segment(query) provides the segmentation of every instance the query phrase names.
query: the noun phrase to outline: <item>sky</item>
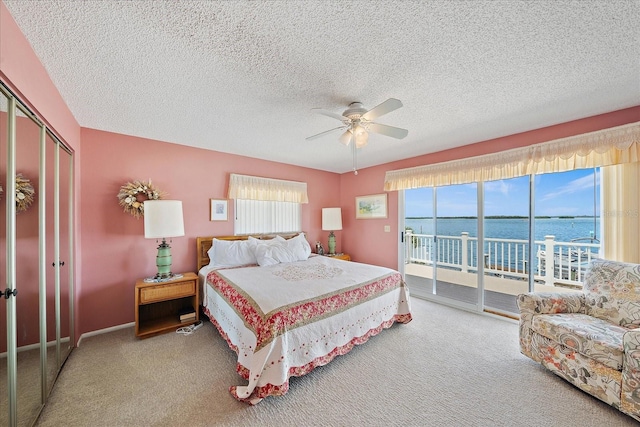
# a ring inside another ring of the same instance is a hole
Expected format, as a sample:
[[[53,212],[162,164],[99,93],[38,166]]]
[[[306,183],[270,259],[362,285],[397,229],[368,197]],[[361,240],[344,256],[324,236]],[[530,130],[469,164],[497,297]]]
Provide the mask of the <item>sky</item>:
[[[584,169],[560,173],[536,175],[534,183],[535,201],[535,216],[594,216],[594,169]],[[501,215],[518,216],[528,216],[529,184],[529,176],[504,180],[485,182],[485,216]],[[437,188],[438,206],[438,216],[477,216],[477,184],[462,184]],[[433,216],[433,188],[428,188],[405,190],[405,217]],[[599,186],[599,169],[596,173],[596,213],[599,213]]]

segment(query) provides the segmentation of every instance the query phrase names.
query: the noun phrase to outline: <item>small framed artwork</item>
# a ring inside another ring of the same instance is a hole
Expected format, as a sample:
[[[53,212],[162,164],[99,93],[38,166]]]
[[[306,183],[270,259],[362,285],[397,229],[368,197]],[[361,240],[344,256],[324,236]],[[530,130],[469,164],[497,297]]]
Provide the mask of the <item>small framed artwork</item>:
[[[210,199],[210,221],[228,221],[228,204],[227,200]]]
[[[360,196],[355,198],[356,206],[356,219],[366,219],[387,218],[387,193],[380,194],[365,196]]]

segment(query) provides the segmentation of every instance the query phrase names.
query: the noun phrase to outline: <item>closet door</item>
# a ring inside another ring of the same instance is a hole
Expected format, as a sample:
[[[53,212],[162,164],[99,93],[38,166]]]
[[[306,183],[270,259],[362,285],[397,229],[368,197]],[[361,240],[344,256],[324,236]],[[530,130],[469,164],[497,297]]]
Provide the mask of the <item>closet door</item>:
[[[7,322],[8,316],[8,305],[11,303],[2,296],[0,299],[0,426],[4,426],[9,425],[9,414],[8,369],[9,359],[7,350],[8,346],[9,331]],[[4,181],[6,174],[7,145],[8,127],[8,98],[0,91],[0,182],[5,189]],[[4,292],[7,282],[6,255],[6,214],[5,203],[6,197],[1,195],[0,204],[0,291]]]
[[[72,164],[72,155],[58,142],[56,159],[57,169],[56,173],[57,181],[57,191],[55,195],[56,205],[56,221],[58,225],[57,241],[58,251],[58,272],[57,276],[59,291],[58,315],[60,332],[60,368],[70,353],[73,343],[73,331],[72,312],[73,302],[71,298],[73,289],[72,262],[72,187],[73,183]]]
[[[71,351],[73,344],[72,297],[73,293],[72,260],[71,210],[72,204],[72,155],[51,135],[47,134],[45,149],[46,188],[45,229],[46,272],[47,352],[47,388],[49,392],[58,373]]]
[[[42,126],[17,107],[16,117],[15,172],[13,178],[15,182],[15,286],[19,294],[15,296],[16,310],[17,360],[17,391],[18,425],[27,425],[36,417],[44,402],[41,391],[42,375],[41,364],[39,290],[39,238],[38,197],[40,137]]]
[[[41,196],[44,206],[44,222],[43,245],[45,253],[43,266],[44,270],[46,325],[46,394],[50,392],[58,373],[60,362],[58,355],[59,344],[57,338],[56,283],[56,278],[55,237],[54,191],[55,187],[55,155],[57,148],[57,141],[47,132],[44,150],[43,166],[45,179],[42,185],[43,189]]]
[[[37,197],[39,170],[39,151],[42,126],[26,111],[10,99],[8,103],[6,142],[3,147],[6,154],[3,173],[4,237],[4,282],[1,286],[4,294],[3,299],[6,312],[6,354],[6,394],[2,393],[6,406],[2,412],[7,414],[6,425],[28,425],[33,421],[43,406],[40,327],[39,274],[39,226]]]
[[[73,347],[73,247],[73,154],[25,107],[20,104],[6,87],[0,84],[0,220],[0,337],[0,426],[15,426],[32,425],[39,414],[61,368]]]

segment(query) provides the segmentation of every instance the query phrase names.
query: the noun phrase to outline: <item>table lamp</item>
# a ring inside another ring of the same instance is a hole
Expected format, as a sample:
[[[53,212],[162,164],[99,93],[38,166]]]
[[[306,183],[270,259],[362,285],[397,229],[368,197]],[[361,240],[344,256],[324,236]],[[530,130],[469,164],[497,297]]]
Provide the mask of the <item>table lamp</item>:
[[[336,243],[335,236],[333,232],[338,230],[342,230],[341,208],[335,207],[331,208],[322,208],[322,231],[330,231],[328,242],[328,249],[330,255],[335,255]]]
[[[158,271],[154,279],[168,279],[174,276],[171,270],[172,259],[169,245],[166,241],[166,238],[185,236],[182,205],[182,201],[172,200],[148,200],[144,202],[144,224],[145,238],[154,239],[162,239],[162,243],[158,246],[158,250],[156,260]]]

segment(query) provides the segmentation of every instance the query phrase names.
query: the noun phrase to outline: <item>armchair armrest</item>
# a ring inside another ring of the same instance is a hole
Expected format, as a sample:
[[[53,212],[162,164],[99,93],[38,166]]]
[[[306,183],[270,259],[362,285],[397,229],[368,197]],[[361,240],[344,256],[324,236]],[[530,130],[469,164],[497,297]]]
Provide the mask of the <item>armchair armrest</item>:
[[[519,294],[517,302],[520,312],[520,322],[519,335],[521,352],[534,360],[539,361],[532,353],[531,348],[532,327],[533,315],[540,314],[573,313],[585,313],[585,297],[583,293],[557,292],[552,293],[534,292],[535,293]]]
[[[621,410],[640,421],[640,327],[626,332],[623,336],[623,348],[624,352],[623,357],[622,383],[621,392]]]
[[[623,367],[635,370],[640,372],[640,328],[636,328],[628,331],[623,335],[623,342],[624,356]]]
[[[536,292],[519,295],[517,303],[521,313],[521,319],[523,314],[531,315],[538,314],[573,313],[585,313],[585,297],[583,293],[563,293],[559,292],[549,293]]]

